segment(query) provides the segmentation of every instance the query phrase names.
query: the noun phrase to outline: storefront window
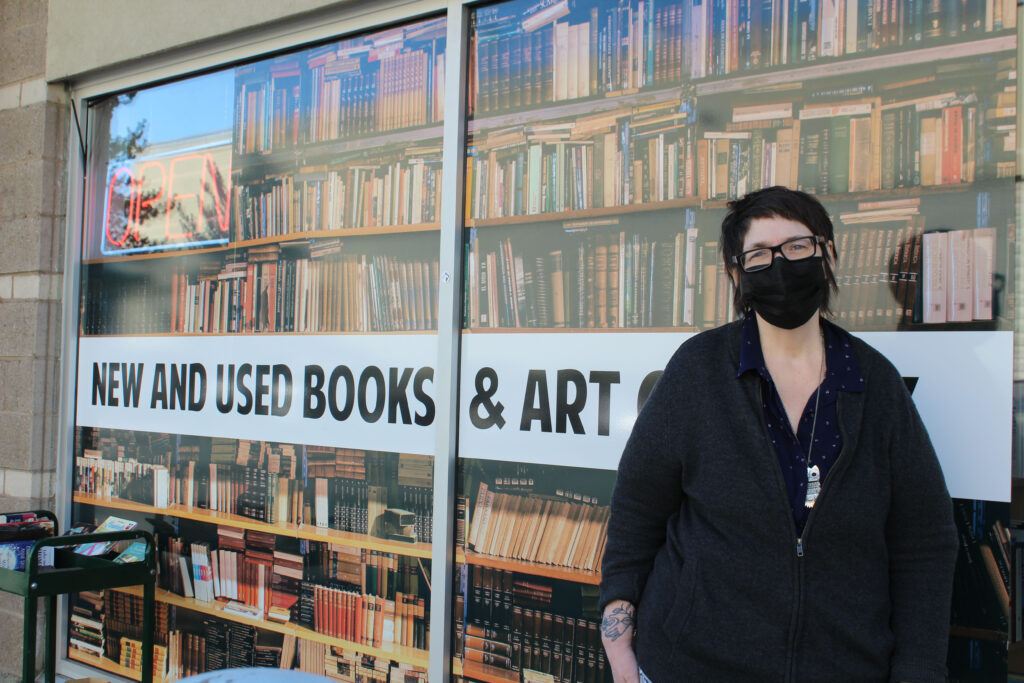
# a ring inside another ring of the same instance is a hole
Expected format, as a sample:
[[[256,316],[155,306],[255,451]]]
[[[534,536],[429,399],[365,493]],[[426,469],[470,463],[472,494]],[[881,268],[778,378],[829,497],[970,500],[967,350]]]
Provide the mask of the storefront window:
[[[1005,644],[1009,631],[1009,469],[1012,348],[1016,68],[1015,18],[992,4],[953,14],[910,5],[876,15],[867,3],[797,3],[788,14],[771,3],[598,2],[552,3],[517,1],[477,7],[472,14],[466,166],[466,303],[461,376],[460,509],[466,509],[455,653],[469,679],[491,680],[550,675],[555,680],[611,680],[595,629],[603,527],[618,459],[635,416],[670,355],[682,341],[703,330],[734,321],[733,286],[719,253],[718,231],[729,201],[753,190],[780,184],[820,197],[835,222],[838,291],[833,320],[887,354],[901,372],[932,435],[955,503],[962,546],[951,628],[949,669],[956,679],[1005,675]]]
[[[432,19],[318,45],[238,67],[105,98],[92,104],[86,217],[83,238],[72,525],[98,525],[112,517],[154,532],[159,555],[155,673],[170,680],[224,667],[271,666],[371,680],[424,680],[428,664],[431,544],[433,535],[434,363],[436,352],[441,132],[444,83],[445,21]],[[72,596],[68,658],[133,678],[140,677],[141,593],[129,589]]]

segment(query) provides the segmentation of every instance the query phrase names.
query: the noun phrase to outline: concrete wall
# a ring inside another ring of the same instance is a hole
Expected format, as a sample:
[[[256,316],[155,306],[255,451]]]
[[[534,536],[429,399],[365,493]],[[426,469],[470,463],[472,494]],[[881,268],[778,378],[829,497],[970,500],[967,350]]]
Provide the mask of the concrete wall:
[[[45,78],[47,4],[39,0],[0,0],[0,511],[53,506],[58,386],[57,376],[60,330],[60,296],[63,256],[65,177],[66,106],[63,87],[47,85]],[[0,593],[0,672],[12,674],[21,670],[21,601]]]
[[[130,61],[222,37],[344,6],[354,10],[363,5],[371,6],[376,3],[364,0],[175,0],[168,2],[129,0],[108,0],[83,2],[79,0],[50,0],[46,75],[49,80],[62,79],[124,64]]]

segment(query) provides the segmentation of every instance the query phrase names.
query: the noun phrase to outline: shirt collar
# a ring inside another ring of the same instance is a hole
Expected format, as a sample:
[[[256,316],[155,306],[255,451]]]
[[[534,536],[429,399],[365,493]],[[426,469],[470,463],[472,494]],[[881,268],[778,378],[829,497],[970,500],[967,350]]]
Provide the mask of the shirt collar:
[[[864,392],[864,381],[851,342],[851,336],[844,330],[826,320],[822,320],[826,349],[826,376],[825,383],[840,391],[853,392]],[[755,315],[748,315],[743,321],[740,338],[740,351],[739,366],[736,374],[737,378],[750,371],[756,371],[765,381],[771,379],[765,363]]]
[[[766,379],[770,379],[764,359],[755,315],[750,314],[745,317],[742,325],[740,343],[740,358],[738,371],[736,376],[739,377],[749,371],[755,371]]]

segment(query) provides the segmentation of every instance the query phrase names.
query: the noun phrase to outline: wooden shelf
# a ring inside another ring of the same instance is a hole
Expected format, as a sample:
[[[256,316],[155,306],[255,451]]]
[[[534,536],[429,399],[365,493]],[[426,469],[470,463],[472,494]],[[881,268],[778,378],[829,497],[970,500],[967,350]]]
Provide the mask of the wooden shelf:
[[[536,106],[504,110],[497,113],[489,112],[477,118],[469,118],[467,122],[468,134],[494,128],[523,125],[527,121],[545,120],[575,116],[584,116],[617,109],[627,106],[641,106],[658,102],[662,102],[681,97],[682,90],[680,85],[666,88],[625,91],[618,91],[582,99],[546,103]]]
[[[237,528],[265,532],[297,538],[371,550],[424,559],[432,558],[432,545],[428,543],[412,543],[396,542],[365,535],[312,526],[281,523],[270,524],[237,515],[174,504],[165,508],[129,501],[76,492],[73,496],[73,503],[151,514],[166,514],[174,517],[215,524],[221,524]]]
[[[141,676],[139,672],[122,666],[118,663],[104,657],[99,657],[77,649],[68,647],[68,659],[96,668],[121,677],[133,680],[141,680]],[[161,676],[154,676],[153,683],[162,683],[168,679]]]
[[[338,155],[370,151],[370,156],[384,156],[395,152],[387,149],[382,154],[380,148],[389,145],[401,145],[406,148],[423,144],[432,139],[436,139],[440,148],[443,132],[443,124],[432,123],[426,125],[354,137],[312,142],[281,150],[243,154],[233,154],[232,175],[260,170],[265,167],[289,166],[296,168],[313,165],[346,166],[345,160],[337,160]]]
[[[488,567],[493,568],[579,583],[594,585],[599,585],[601,578],[600,572],[580,570],[525,561],[509,559],[477,554],[478,553],[461,549],[456,549],[456,562],[476,566]]]
[[[583,221],[591,219],[609,218],[630,215],[635,213],[668,210],[680,208],[700,208],[701,200],[694,197],[656,202],[651,202],[569,211],[520,215],[497,218],[475,219],[467,219],[465,223],[466,227],[484,228],[525,223],[556,222]],[[589,227],[582,224],[580,227]],[[564,226],[570,228],[575,226]]]
[[[452,669],[452,674],[469,678],[486,683],[517,683],[521,680],[517,673],[496,667],[476,662],[466,662],[457,658],[453,658]]]
[[[427,232],[438,232],[441,226],[438,222],[314,231],[293,232],[275,236],[230,242],[212,247],[189,249],[183,244],[181,248],[136,254],[128,254],[121,256],[110,256],[92,259],[83,259],[82,265],[148,260],[226,252],[270,244],[279,244],[287,246],[292,243],[298,244],[318,239],[373,236]]]
[[[836,79],[865,72],[885,70],[967,57],[989,55],[997,52],[1016,51],[1016,30],[1008,30],[988,37],[956,42],[944,43],[909,49],[894,48],[886,51],[872,51],[866,54],[836,58],[824,58],[815,62],[798,65],[779,65],[765,71],[748,72],[720,77],[712,77],[699,81],[696,86],[696,97],[727,93],[741,93],[778,85],[823,78]]]
[[[255,619],[229,612],[224,609],[224,604],[218,601],[204,602],[180,596],[166,590],[156,589],[156,600],[170,605],[235,622],[251,625],[261,629],[320,643],[355,650],[361,653],[384,659],[393,660],[426,669],[429,664],[428,651],[405,646],[390,644],[379,648],[331,637],[291,623],[281,623],[263,619]],[[112,589],[141,597],[142,591],[138,587]]]

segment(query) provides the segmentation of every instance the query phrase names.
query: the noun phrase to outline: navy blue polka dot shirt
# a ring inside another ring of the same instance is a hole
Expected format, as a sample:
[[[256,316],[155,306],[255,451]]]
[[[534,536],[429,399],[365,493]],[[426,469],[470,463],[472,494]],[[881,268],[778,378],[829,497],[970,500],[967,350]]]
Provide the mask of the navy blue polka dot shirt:
[[[779,394],[765,363],[755,316],[750,315],[743,324],[738,377],[749,371],[756,372],[762,377],[761,388],[762,405],[769,434],[780,464],[795,522],[798,535],[802,534],[810,511],[805,505],[807,485],[807,457],[815,411],[815,394],[811,394],[801,416],[796,434],[794,434]],[[822,484],[841,451],[842,441],[837,422],[836,398],[839,392],[863,392],[864,381],[852,349],[849,334],[835,325],[822,321],[826,350],[826,374],[820,387],[819,416],[814,432],[814,442],[809,462],[819,468]]]

